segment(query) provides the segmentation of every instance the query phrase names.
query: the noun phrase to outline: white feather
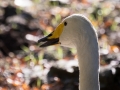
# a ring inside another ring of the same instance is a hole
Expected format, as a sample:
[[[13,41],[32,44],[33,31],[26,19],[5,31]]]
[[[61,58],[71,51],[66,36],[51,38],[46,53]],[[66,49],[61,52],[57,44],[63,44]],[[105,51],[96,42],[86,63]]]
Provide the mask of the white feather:
[[[80,85],[79,83],[80,88],[78,89],[83,90],[99,90],[99,73],[98,75],[99,67],[99,53],[97,37],[96,33],[94,28],[88,19],[82,15],[76,14],[75,14],[65,18],[62,22],[62,23],[67,22],[67,23],[66,27],[65,25],[63,31],[60,37],[60,41],[62,46],[71,47],[75,47],[77,49],[78,59],[80,70]]]

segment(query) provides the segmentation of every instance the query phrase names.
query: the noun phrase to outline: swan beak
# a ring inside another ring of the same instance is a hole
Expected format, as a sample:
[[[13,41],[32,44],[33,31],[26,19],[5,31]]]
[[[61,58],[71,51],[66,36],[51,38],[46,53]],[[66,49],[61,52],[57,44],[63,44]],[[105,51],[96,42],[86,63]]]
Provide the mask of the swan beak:
[[[56,31],[54,31],[47,36],[42,38],[38,40],[38,43],[43,43],[39,45],[41,46],[39,47],[44,47],[56,44],[60,44],[59,39],[60,36],[63,30],[64,24],[63,23],[59,24],[59,26],[54,30]]]

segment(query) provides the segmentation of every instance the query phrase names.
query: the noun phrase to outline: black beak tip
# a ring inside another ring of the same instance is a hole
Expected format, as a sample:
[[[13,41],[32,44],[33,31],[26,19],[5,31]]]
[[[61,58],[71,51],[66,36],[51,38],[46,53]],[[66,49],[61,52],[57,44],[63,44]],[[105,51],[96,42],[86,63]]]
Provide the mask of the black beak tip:
[[[48,40],[47,37],[44,37],[40,39],[39,38],[38,43],[47,41]]]
[[[59,38],[53,39],[41,38],[42,39],[38,40],[38,43],[40,43],[40,47],[45,47],[50,46],[55,44],[59,44]],[[42,44],[42,42],[43,42],[43,43]]]
[[[38,43],[42,41],[40,40],[37,41]]]
[[[42,44],[44,45],[40,45],[41,48],[48,46],[46,45]]]

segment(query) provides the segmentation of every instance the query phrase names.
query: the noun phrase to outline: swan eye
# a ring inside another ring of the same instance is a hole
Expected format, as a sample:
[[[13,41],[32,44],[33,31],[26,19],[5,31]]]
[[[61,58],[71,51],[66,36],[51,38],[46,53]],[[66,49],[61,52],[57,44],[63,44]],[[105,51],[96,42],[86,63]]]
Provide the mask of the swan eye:
[[[67,24],[67,22],[64,22],[65,27]]]

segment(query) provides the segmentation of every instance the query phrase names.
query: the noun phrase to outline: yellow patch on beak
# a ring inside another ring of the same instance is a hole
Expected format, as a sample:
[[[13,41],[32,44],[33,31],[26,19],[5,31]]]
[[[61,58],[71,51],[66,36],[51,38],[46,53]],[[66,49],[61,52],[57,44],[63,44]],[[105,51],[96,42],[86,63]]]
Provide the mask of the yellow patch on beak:
[[[39,46],[41,47],[44,47],[56,44],[60,44],[59,39],[60,36],[63,30],[64,26],[64,24],[63,23],[59,24],[59,26],[54,30],[56,31],[54,31],[47,36],[42,38],[38,40],[38,43],[43,43]]]
[[[55,30],[49,38],[48,36],[48,39],[52,39],[59,38],[63,30],[64,26],[64,24],[62,23],[60,24],[59,24],[57,28]]]

